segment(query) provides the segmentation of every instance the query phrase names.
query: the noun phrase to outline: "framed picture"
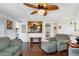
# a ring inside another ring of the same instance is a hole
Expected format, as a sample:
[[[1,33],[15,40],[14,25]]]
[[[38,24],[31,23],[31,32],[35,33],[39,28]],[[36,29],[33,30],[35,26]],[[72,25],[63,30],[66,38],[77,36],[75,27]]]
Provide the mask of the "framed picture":
[[[42,33],[42,22],[40,21],[28,21],[28,33]]]
[[[13,21],[9,20],[7,20],[7,29],[13,29]]]
[[[26,25],[21,25],[21,33],[26,33]]]

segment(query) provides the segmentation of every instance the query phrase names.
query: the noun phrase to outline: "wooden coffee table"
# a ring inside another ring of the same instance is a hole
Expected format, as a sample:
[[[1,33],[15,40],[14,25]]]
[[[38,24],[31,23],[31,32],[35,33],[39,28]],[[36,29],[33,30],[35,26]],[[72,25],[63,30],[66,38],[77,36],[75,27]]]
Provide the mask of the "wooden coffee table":
[[[74,48],[79,48],[79,43],[69,43],[69,47]]]

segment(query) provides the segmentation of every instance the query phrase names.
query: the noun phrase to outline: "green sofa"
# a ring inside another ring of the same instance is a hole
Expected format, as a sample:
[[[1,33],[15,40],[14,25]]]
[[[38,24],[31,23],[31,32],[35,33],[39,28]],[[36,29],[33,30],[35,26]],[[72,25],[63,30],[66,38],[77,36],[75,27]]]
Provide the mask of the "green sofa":
[[[22,41],[19,39],[14,39],[12,40],[8,37],[0,37],[0,56],[16,56],[21,54],[22,45]]]

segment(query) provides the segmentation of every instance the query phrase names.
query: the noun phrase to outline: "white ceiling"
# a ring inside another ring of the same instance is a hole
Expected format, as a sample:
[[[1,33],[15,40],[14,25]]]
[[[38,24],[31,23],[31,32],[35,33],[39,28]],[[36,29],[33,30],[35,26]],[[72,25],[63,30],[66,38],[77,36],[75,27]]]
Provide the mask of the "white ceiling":
[[[64,19],[65,20],[74,19],[74,18],[76,14],[77,13],[78,13],[79,8],[79,4],[77,3],[69,3],[71,4],[67,3],[56,3],[56,5],[57,5],[61,8],[59,10],[51,11],[48,12],[47,16],[37,15],[39,14],[31,15],[30,14],[34,9],[35,11],[35,9],[27,7],[28,6],[25,6],[21,3],[0,3],[0,15],[3,16],[11,17],[11,18],[21,21],[26,21],[32,19],[39,19],[48,21],[49,20],[60,20]],[[52,4],[53,4],[53,3],[52,2]]]

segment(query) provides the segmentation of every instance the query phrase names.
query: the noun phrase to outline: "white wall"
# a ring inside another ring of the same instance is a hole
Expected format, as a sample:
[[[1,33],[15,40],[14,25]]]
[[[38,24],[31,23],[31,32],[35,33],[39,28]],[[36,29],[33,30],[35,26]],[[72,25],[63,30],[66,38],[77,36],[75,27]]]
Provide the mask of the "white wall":
[[[13,29],[9,30],[11,29],[7,29],[7,21],[6,19],[4,23],[5,31],[5,36],[10,37],[12,39],[16,38],[15,37],[15,20],[13,19],[8,19],[12,21],[13,21]]]
[[[0,37],[8,37],[12,39],[15,39],[16,35],[15,36],[16,32],[15,34],[15,28],[18,27],[21,29],[21,24],[22,25],[26,24],[27,23],[23,23],[19,24],[19,22],[17,25],[15,19],[9,18],[11,17],[5,17],[7,18],[0,19]],[[20,31],[19,29],[20,33],[19,37],[22,41],[27,42],[27,33],[25,32],[26,33],[21,33],[21,30]],[[12,30],[8,30],[7,27],[7,19],[11,20],[12,22],[13,20],[13,29]],[[27,29],[26,28],[26,30],[27,30]]]
[[[45,29],[46,31],[45,26],[46,23],[50,23],[51,25],[51,38],[53,35],[53,22],[49,21],[50,22],[45,21],[41,21],[43,22],[43,32],[41,33],[36,33],[38,34],[34,33],[28,33],[28,27],[27,29],[28,24],[27,26],[28,21],[24,23],[20,23],[20,33],[19,38],[23,40],[24,42],[28,42],[30,37],[35,37],[33,36],[38,37],[42,37],[42,41],[44,42],[48,41],[45,39]],[[16,38],[15,37],[15,21],[13,19],[14,23],[13,22],[14,25],[13,30],[7,30],[6,27],[6,21],[7,20],[3,21],[3,24],[1,21],[0,25],[0,29],[1,27],[0,32],[0,36],[2,37],[3,36],[7,36],[11,38],[12,39]],[[64,23],[60,24],[59,22],[59,25],[61,25],[61,29],[57,32],[60,33],[72,34],[74,31],[74,25],[72,25],[68,23]],[[26,32],[24,33],[21,32],[21,25],[26,25]],[[32,19],[32,21],[33,21],[33,20]],[[72,38],[72,40],[73,40],[73,39]]]
[[[0,37],[4,37],[5,35],[4,23],[3,22],[1,18],[0,21]]]
[[[45,29],[46,31],[45,26],[46,23],[50,23],[51,25],[51,29],[50,27],[51,31],[51,37],[53,37],[54,36],[53,31],[53,26],[54,22],[52,21],[45,21],[39,20],[37,21],[42,21],[43,22],[43,26],[42,31],[44,32],[40,33],[28,33],[28,22],[29,20],[27,21],[23,23],[20,23],[20,33],[19,38],[20,38],[25,42],[29,42],[30,41],[30,37],[42,37],[42,41],[45,42],[49,41],[47,39],[46,41],[45,34]],[[60,33],[65,34],[71,35],[75,32],[74,29],[74,24],[70,24],[71,21],[66,22],[68,21],[64,22],[60,22],[57,24],[61,26],[61,29],[58,30],[58,33],[62,34]],[[21,32],[21,25],[26,25],[26,32],[24,33]],[[31,20],[29,21],[34,21],[36,20]]]
[[[50,27],[51,32],[51,36],[49,37],[53,37],[54,36],[53,31],[53,23],[55,22],[51,21],[39,20],[37,20],[38,21],[42,21],[43,26],[42,29],[42,33],[28,33],[28,28],[27,28],[25,37],[26,35],[27,39],[26,41],[30,42],[28,41],[30,41],[30,37],[41,37],[43,42],[47,42],[49,40],[46,40],[45,33],[46,30],[45,25],[46,24],[48,23],[51,24],[51,29]],[[32,20],[34,19],[30,20],[31,21],[36,21],[36,20]],[[29,20],[28,21],[26,23],[27,27],[28,25],[27,24]],[[20,34],[23,35],[25,34]],[[21,35],[20,37],[22,37]]]
[[[20,35],[19,35],[19,38],[20,38],[25,42],[29,41],[29,37],[34,37],[35,36],[35,37],[42,37],[42,41],[48,41],[45,39],[45,31],[46,29],[45,29],[45,25],[46,23],[50,23],[51,24],[51,38],[53,36],[53,23],[55,22],[51,19],[51,21],[48,19],[48,21],[43,18],[40,18],[40,20],[38,20],[36,18],[35,19],[33,18],[33,19],[31,19],[30,21],[42,21],[43,22],[43,32],[42,33],[38,33],[36,34],[36,33],[28,33],[28,27],[27,27],[28,25],[27,24],[29,20],[28,18],[26,22],[22,22],[22,23],[20,23]],[[58,33],[72,34],[74,32],[74,25],[73,24],[70,24],[70,22],[73,22],[73,20],[75,20],[75,18],[72,19],[72,18],[70,18],[71,20],[68,20],[68,18],[63,18],[64,21],[61,21],[60,19],[55,20],[58,22],[59,25],[61,25],[61,29],[58,31]],[[14,39],[15,38],[15,20],[14,19],[10,19],[11,20],[13,21],[13,24],[14,26],[12,30],[8,30],[6,29],[6,20],[10,18],[8,17],[7,18],[3,19],[4,21],[0,20],[0,27],[1,29],[0,29],[0,35],[2,37],[2,36],[7,36],[10,37],[11,39]],[[21,25],[26,25],[26,32],[25,33],[21,33]],[[77,27],[79,27],[79,12],[76,19],[77,19]],[[72,21],[71,20],[72,20]],[[78,29],[79,29],[79,28]]]
[[[27,42],[28,41],[28,36],[27,36],[27,23],[24,22],[20,23],[20,28],[19,28],[20,29],[20,32],[19,32],[19,37],[22,41]],[[25,29],[22,29],[22,25],[25,25],[26,27]],[[25,30],[25,32],[22,32],[22,30]],[[26,29],[26,30],[25,29]]]
[[[58,33],[68,34],[72,34],[75,30],[73,29],[75,29],[74,24],[70,24],[69,22],[67,23],[58,24],[61,26],[61,29],[58,30]]]
[[[42,21],[43,23],[43,30],[42,28],[43,32],[41,33],[28,33],[28,26],[27,28],[28,24],[27,26],[28,21],[26,22],[24,22],[20,23],[20,33],[19,38],[23,40],[24,42],[28,42],[30,37],[35,37],[33,36],[38,37],[42,37],[42,41],[44,42],[48,41],[45,39],[45,32],[46,28],[45,30],[45,25],[46,23],[50,23],[51,25],[51,37],[53,37],[53,23],[55,22],[51,21]],[[6,20],[4,21],[0,21],[0,29],[1,27],[0,32],[0,36],[2,37],[3,36],[7,36],[11,38],[12,39],[16,38],[15,37],[15,20],[13,19],[10,20],[14,21],[13,24],[14,26],[12,30],[7,30],[6,27]],[[74,31],[74,25],[69,24],[69,22],[66,23],[62,22],[60,24],[60,22],[57,24],[61,25],[61,29],[57,32],[60,33],[72,34]],[[22,30],[21,25],[26,25],[26,32],[24,33],[21,32],[21,28]],[[40,19],[39,21],[41,21]],[[33,21],[33,20],[32,19],[32,21]],[[35,20],[34,19],[34,21],[35,21]]]
[[[20,38],[25,42],[29,42],[30,41],[30,37],[42,37],[42,41],[45,41],[45,23],[43,21],[43,26],[42,31],[43,29],[42,33],[28,33],[28,21],[26,22],[20,23],[20,33],[19,38]],[[21,32],[22,28],[21,27],[22,25],[26,25],[26,32],[24,33]],[[33,20],[32,19],[32,21],[33,21]]]
[[[2,17],[2,19],[0,19],[0,37],[10,37],[12,39],[16,38],[15,37],[15,20],[9,17]],[[14,21],[13,22],[13,29],[12,30],[8,30],[7,27],[7,19]]]

